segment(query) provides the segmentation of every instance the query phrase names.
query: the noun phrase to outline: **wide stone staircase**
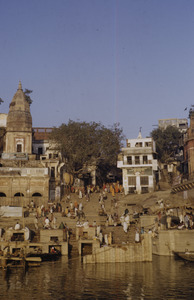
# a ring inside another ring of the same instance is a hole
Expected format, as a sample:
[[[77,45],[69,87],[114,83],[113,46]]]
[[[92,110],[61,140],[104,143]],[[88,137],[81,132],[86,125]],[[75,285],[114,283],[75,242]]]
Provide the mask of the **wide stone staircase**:
[[[112,244],[125,244],[134,243],[135,241],[135,234],[136,228],[135,224],[131,224],[129,229],[127,233],[125,233],[122,226],[118,226],[114,227],[115,226],[111,226],[105,227],[107,226],[102,226],[102,231],[104,237],[105,234],[110,235],[108,234],[112,233]],[[70,231],[69,240],[69,257],[71,258],[78,257],[79,255],[78,246],[78,242],[76,239],[75,229],[73,229]]]
[[[125,233],[122,226],[106,226],[106,221],[109,214],[113,214],[111,203],[111,199],[105,200],[105,205],[107,213],[107,216],[99,216],[99,208],[100,206],[98,202],[98,195],[94,195],[88,203],[85,199],[81,200],[83,204],[83,210],[85,214],[85,220],[89,221],[90,227],[93,223],[93,221],[96,221],[97,225],[101,225],[102,232],[103,238],[106,233],[108,236],[111,231],[112,235],[112,244],[123,244],[134,243],[135,239],[135,235],[136,225],[132,223],[129,228],[127,233]],[[59,228],[60,223],[62,222],[68,226],[69,230],[68,248],[69,258],[79,257],[78,245],[78,241],[76,239],[76,224],[78,219],[76,217],[75,219],[64,217],[59,213],[54,213],[57,223],[55,228]],[[84,218],[79,221],[84,222]],[[37,231],[37,241],[39,236]],[[43,224],[43,220],[39,222]],[[67,204],[64,204],[64,208]],[[33,223],[32,227],[34,227]],[[74,201],[74,199],[71,200]],[[32,221],[33,222],[33,218]]]
[[[102,228],[103,235],[106,234],[112,233],[112,243],[115,244],[124,244],[133,243],[135,240],[135,234],[136,228],[135,224],[131,224],[129,228],[127,233],[125,233],[122,226],[118,226],[114,227],[115,226],[110,226]]]

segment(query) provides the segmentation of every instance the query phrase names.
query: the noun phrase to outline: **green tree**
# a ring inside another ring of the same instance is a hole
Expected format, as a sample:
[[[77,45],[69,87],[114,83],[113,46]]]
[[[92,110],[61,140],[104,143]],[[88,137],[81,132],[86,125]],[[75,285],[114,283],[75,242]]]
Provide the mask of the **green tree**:
[[[27,89],[26,88],[24,92],[26,100],[29,104],[30,106],[32,104],[33,100],[32,101],[30,94],[34,91]],[[0,98],[0,104],[4,102],[2,98]]]
[[[26,100],[29,104],[30,106],[32,104],[33,100],[32,101],[30,94],[34,91],[27,89],[26,88],[24,92]]]
[[[165,129],[161,129],[161,128],[154,129],[151,133],[152,138],[153,138],[156,143],[156,150],[158,154],[158,159],[164,162],[168,161],[169,159],[174,157],[175,150],[176,150],[179,145],[179,139],[181,134],[179,130],[175,127],[173,126],[169,126]]]
[[[121,128],[119,128],[119,124],[114,124],[111,128],[107,128],[100,123],[92,122],[89,123],[85,122],[77,122],[70,120],[67,124],[63,124],[58,128],[54,128],[50,136],[51,141],[54,143],[56,148],[60,150],[64,159],[66,163],[66,167],[67,171],[76,174],[82,173],[85,168],[92,165],[95,165],[100,173],[100,176],[103,177],[103,172],[109,172],[116,164],[117,160],[117,156],[120,150],[122,144],[123,136],[123,132]]]

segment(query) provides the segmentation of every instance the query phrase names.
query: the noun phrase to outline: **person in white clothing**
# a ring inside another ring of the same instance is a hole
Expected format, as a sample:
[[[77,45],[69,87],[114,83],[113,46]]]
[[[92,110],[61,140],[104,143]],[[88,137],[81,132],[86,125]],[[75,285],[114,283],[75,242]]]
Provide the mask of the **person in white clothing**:
[[[79,190],[79,199],[82,199],[82,192],[83,191]]]
[[[46,217],[44,223],[44,228],[47,229],[50,227],[50,219],[49,221],[48,217]]]
[[[20,224],[17,222],[14,228],[16,230],[20,230],[21,228]]]
[[[97,236],[99,237],[101,229],[101,226],[99,224],[97,227]]]
[[[129,225],[130,221],[130,217],[128,213],[125,217],[125,219],[124,219],[127,224]]]
[[[136,243],[140,242],[140,238],[139,231],[137,228],[135,235],[135,241]]]
[[[86,221],[85,221],[83,225],[85,229],[88,229],[89,228],[89,224],[88,220]]]
[[[123,224],[123,229],[125,233],[127,233],[128,227],[128,225],[126,221],[124,221]]]
[[[82,211],[82,208],[83,206],[81,202],[79,204],[79,210]]]
[[[106,234],[105,233],[104,238],[105,244],[108,245],[108,235]]]

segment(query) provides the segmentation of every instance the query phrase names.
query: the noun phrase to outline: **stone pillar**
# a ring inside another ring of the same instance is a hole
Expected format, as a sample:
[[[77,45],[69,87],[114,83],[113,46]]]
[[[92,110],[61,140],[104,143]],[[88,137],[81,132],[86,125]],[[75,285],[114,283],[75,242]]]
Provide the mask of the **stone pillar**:
[[[149,176],[148,178],[149,182],[148,180],[149,187],[148,185],[149,192],[152,192],[154,189],[154,181],[153,176]]]
[[[140,178],[140,174],[138,173],[136,173],[136,188],[137,194],[141,194],[141,187]]]
[[[96,184],[96,170],[92,170],[94,171],[91,171],[92,183],[93,186],[97,185]]]

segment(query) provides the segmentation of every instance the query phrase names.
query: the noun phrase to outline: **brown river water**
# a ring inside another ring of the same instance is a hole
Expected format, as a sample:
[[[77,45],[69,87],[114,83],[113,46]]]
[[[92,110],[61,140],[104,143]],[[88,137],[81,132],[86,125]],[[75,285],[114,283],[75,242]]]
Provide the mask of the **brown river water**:
[[[50,300],[75,299],[107,299],[111,300],[116,299],[166,299],[194,299],[194,263],[185,262],[181,260],[175,260],[174,257],[165,257],[153,256],[153,262],[149,263],[123,263],[109,264],[83,265],[79,259],[75,259],[69,260],[63,257],[58,261],[42,263],[40,267],[29,268],[26,272],[22,269],[13,269],[7,272],[0,270],[0,300],[17,299],[23,300],[32,299]]]

